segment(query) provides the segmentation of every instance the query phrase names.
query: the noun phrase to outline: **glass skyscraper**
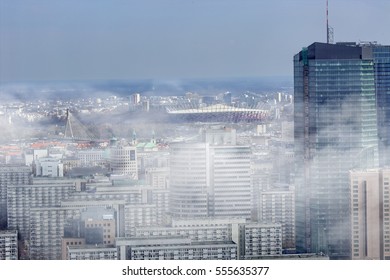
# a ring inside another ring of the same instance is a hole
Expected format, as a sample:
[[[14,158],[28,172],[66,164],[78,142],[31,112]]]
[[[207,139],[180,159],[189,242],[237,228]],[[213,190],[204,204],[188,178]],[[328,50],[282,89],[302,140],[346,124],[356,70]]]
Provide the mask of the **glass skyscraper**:
[[[375,51],[371,45],[364,46],[353,43],[340,43],[336,44],[314,43],[294,56],[294,135],[295,141],[296,231],[298,252],[324,253],[335,259],[350,259],[350,197],[348,171],[352,169],[377,167],[379,163],[378,143]]]
[[[386,166],[390,166],[390,46],[373,45],[372,47],[373,51],[376,86],[378,116],[379,147],[380,152],[379,154],[380,164],[382,167]]]

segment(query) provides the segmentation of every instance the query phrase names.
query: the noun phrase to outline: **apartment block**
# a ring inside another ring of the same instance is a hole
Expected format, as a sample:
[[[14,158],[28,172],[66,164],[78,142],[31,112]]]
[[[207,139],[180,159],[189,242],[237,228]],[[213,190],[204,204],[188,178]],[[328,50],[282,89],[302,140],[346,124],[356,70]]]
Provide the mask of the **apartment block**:
[[[0,260],[18,260],[18,232],[15,230],[1,230],[0,233]]]
[[[390,180],[390,169],[373,169],[369,170],[354,170],[350,172],[350,181],[351,229],[351,249],[352,259],[390,259]]]
[[[118,260],[117,248],[112,245],[111,246],[105,245],[98,245],[100,246],[92,245],[82,245],[77,247],[73,246],[68,246],[67,251],[67,260]]]

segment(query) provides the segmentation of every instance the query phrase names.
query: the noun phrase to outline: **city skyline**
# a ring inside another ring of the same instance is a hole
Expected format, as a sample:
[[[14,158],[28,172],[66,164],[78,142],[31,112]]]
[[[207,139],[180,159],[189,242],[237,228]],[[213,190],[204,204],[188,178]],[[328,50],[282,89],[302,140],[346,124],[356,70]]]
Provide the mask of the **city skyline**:
[[[0,0],[0,167],[0,259],[54,260],[67,259],[167,260],[354,259],[390,259],[389,195],[390,173],[390,43],[383,24],[390,23],[388,1],[341,0],[329,1],[331,33],[326,18],[328,0],[281,0],[272,2],[249,0],[199,0],[93,1],[38,0],[27,4],[21,1]]]
[[[326,42],[326,4],[324,0],[310,1],[306,0],[254,1],[174,1],[94,1],[94,5],[86,1],[36,1],[28,3],[20,1],[0,0],[0,7],[0,82],[10,82],[40,80],[129,79],[153,78],[158,79],[254,77],[259,76],[292,76],[292,56],[294,51],[313,42]],[[375,28],[390,25],[386,12],[390,9],[390,3],[384,0],[368,1],[329,1],[329,23],[334,29],[335,41],[377,41],[383,44],[390,44],[384,28]]]

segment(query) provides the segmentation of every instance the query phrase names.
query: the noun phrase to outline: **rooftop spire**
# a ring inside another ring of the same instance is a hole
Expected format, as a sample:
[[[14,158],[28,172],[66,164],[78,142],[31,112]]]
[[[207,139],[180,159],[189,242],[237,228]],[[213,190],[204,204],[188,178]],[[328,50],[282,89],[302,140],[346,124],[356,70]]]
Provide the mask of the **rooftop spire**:
[[[330,44],[334,43],[334,31],[332,27],[330,26],[329,25],[329,15],[328,0],[326,0],[326,27],[327,39],[327,43]]]

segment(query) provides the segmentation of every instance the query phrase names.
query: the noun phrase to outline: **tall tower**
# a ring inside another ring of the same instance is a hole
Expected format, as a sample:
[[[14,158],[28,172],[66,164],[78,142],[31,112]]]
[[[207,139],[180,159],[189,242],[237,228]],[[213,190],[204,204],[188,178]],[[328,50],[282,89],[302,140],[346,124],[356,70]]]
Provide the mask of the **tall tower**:
[[[217,134],[213,131],[206,132],[203,142],[191,143],[180,143],[171,146],[170,169],[171,169],[170,184],[170,197],[171,201],[170,205],[172,215],[181,218],[229,217],[234,217],[251,218],[251,204],[250,147],[231,144],[232,141],[225,142],[218,140],[225,139],[231,139],[231,135],[235,135],[235,130],[220,129]],[[209,133],[213,134],[211,138],[206,135]]]
[[[336,44],[314,43],[294,56],[294,104],[295,108],[294,119],[295,158],[296,215],[296,222],[297,250],[301,252],[323,252],[329,254],[331,258],[350,258],[349,180],[348,173],[350,169],[357,168],[378,167],[378,141],[376,99],[374,65],[374,60],[372,51],[356,44]]]

